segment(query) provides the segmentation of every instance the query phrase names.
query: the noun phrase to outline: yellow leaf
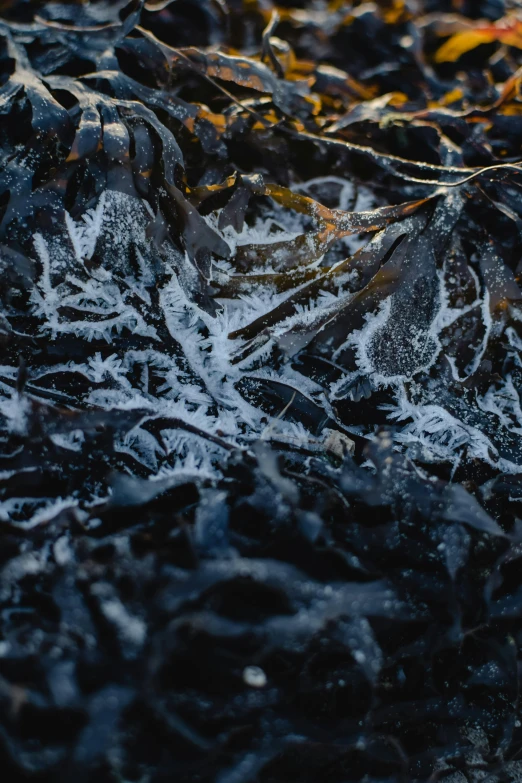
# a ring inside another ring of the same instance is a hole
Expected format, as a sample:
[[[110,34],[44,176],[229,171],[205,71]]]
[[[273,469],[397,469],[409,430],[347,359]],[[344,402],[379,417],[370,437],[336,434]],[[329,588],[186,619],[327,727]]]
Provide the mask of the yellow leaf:
[[[397,24],[406,20],[410,15],[404,0],[393,0],[389,8],[383,9],[383,13],[386,24]]]
[[[438,102],[438,106],[449,106],[462,100],[464,96],[464,91],[460,88],[454,88],[444,95]],[[431,102],[436,106],[437,106],[437,102]]]
[[[493,29],[487,30],[468,30],[457,33],[442,45],[436,53],[435,58],[435,62],[456,62],[462,54],[472,50],[478,46],[485,43],[490,43],[496,40],[498,36]]]
[[[501,108],[500,113],[505,116],[518,116],[522,115],[522,105],[518,105],[514,103],[510,103],[512,104],[508,104]]]

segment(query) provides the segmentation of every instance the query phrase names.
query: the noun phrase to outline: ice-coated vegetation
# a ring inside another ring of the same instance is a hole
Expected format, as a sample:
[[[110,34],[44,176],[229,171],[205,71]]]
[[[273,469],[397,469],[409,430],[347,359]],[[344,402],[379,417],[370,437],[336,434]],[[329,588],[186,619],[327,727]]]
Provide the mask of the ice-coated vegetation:
[[[321,432],[332,419],[340,432],[371,438],[374,429],[338,415],[335,404],[363,385],[367,397],[375,390],[385,391],[391,400],[380,405],[395,428],[396,447],[427,460],[445,462],[455,467],[463,460],[478,459],[513,474],[522,470],[517,442],[522,426],[518,384],[521,342],[515,309],[506,333],[506,355],[514,369],[472,396],[455,392],[478,372],[493,335],[498,339],[507,324],[506,314],[493,311],[489,287],[479,282],[480,254],[465,271],[467,288],[457,288],[458,260],[451,236],[463,204],[453,191],[441,197],[433,218],[408,218],[375,235],[347,236],[327,245],[306,268],[326,280],[334,275],[335,284],[310,290],[310,282],[298,282],[281,291],[279,263],[297,237],[313,236],[309,217],[276,203],[266,203],[237,231],[231,226],[219,229],[220,211],[209,213],[205,221],[230,247],[230,261],[216,259],[210,274],[218,285],[235,280],[234,262],[242,248],[257,249],[260,262],[253,261],[241,279],[245,293],[216,295],[213,311],[197,301],[198,274],[188,256],[166,240],[152,243],[147,230],[154,216],[146,200],[106,189],[93,207],[74,219],[67,213],[58,229],[34,233],[31,250],[38,267],[30,296],[30,316],[36,319],[38,333],[57,346],[66,335],[82,342],[82,355],[28,369],[26,392],[15,391],[18,367],[2,366],[2,411],[7,432],[24,432],[24,417],[32,414],[25,395],[68,405],[80,400],[84,410],[135,412],[136,423],[115,439],[114,449],[142,466],[152,480],[188,469],[217,476],[225,449],[247,446],[260,438],[297,442],[312,448],[321,441]],[[296,186],[295,193],[322,198],[329,208],[363,212],[372,206],[370,192],[338,177],[324,176]],[[374,281],[383,276],[380,293],[366,298],[356,263],[346,264],[344,257],[378,256],[389,232],[397,246]],[[326,385],[293,360],[312,335],[338,377]],[[67,433],[53,433],[53,443],[62,450],[79,451],[84,441],[79,427]],[[243,357],[242,348],[253,343],[238,334],[275,313],[258,344]],[[29,526],[45,500],[29,501],[26,513],[23,498],[15,502],[19,514]],[[73,378],[83,389],[78,398],[55,382]],[[267,407],[262,403],[264,386],[274,389],[276,402]],[[360,298],[359,328],[350,328],[350,313]],[[464,363],[454,342],[469,334]],[[338,325],[333,337],[321,344],[322,335],[336,318]],[[283,358],[274,364],[274,352],[283,349]],[[152,432],[146,423],[161,421]],[[394,289],[393,279],[404,281]]]

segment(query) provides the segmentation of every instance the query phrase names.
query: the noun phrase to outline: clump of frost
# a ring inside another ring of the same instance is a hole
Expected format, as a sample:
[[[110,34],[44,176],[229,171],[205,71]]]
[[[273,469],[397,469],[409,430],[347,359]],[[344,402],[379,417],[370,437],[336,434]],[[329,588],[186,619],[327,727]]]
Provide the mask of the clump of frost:
[[[41,367],[28,379],[27,392],[46,401],[57,387],[53,377],[65,372],[83,380],[82,404],[100,410],[135,412],[134,424],[113,443],[116,452],[141,464],[154,481],[187,475],[219,477],[225,446],[247,446],[259,438],[309,449],[321,449],[321,438],[285,415],[295,393],[303,396],[335,420],[331,403],[352,382],[365,378],[375,387],[389,387],[397,400],[389,412],[391,419],[404,424],[395,441],[405,448],[419,447],[456,465],[464,453],[513,472],[517,466],[501,455],[491,437],[469,422],[449,413],[437,399],[414,402],[407,395],[406,384],[419,373],[428,371],[443,351],[442,332],[479,307],[486,330],[466,373],[476,372],[486,349],[491,329],[488,293],[480,294],[477,280],[475,301],[461,307],[449,307],[443,272],[428,277],[410,276],[408,285],[392,293],[370,314],[362,328],[351,333],[331,358],[333,366],[347,348],[355,352],[356,367],[326,390],[284,361],[271,370],[268,362],[275,345],[290,357],[302,335],[308,335],[352,300],[352,271],[337,279],[336,292],[320,290],[286,311],[286,317],[263,331],[243,359],[237,359],[247,341],[228,336],[269,313],[299,291],[306,282],[282,292],[268,281],[246,294],[219,301],[220,309],[211,315],[196,301],[197,272],[188,258],[166,241],[158,249],[146,236],[152,213],[144,200],[108,190],[99,199],[97,205],[77,220],[66,214],[62,225],[34,236],[34,250],[40,269],[32,295],[33,315],[38,319],[40,332],[53,341],[67,335],[85,342],[84,358]],[[234,251],[245,245],[265,245],[293,239],[309,231],[310,219],[273,202],[238,232],[231,228],[218,230],[219,212],[205,218]],[[363,211],[375,206],[371,194],[338,177],[326,176],[295,185],[294,189],[337,209]],[[476,402],[479,409],[518,436],[522,431],[522,415],[516,385],[508,379],[502,388],[491,389]],[[18,367],[0,367],[1,413],[8,433],[25,433],[29,401],[15,392]],[[291,400],[272,416],[247,400],[239,390],[240,380],[283,383]],[[23,524],[39,524],[54,507],[52,498],[17,498],[10,501],[9,516]],[[78,453],[86,446],[82,428],[51,435],[56,448]],[[514,329],[506,331],[515,362],[522,366],[519,354],[522,343]],[[234,273],[233,264],[219,260],[214,273],[225,278]],[[358,237],[349,237],[349,253],[361,246]],[[454,357],[448,357],[456,380],[460,380]],[[269,277],[272,270],[264,264],[263,273]]]
[[[7,396],[2,398],[1,403],[0,414],[5,420],[7,431],[17,435],[22,435],[26,434],[27,428],[27,416],[30,411],[30,404],[28,400],[17,393],[13,393],[8,389]]]
[[[66,334],[85,343],[83,356],[29,371],[28,394],[44,402],[60,391],[60,374],[82,379],[82,404],[97,410],[136,412],[135,424],[114,439],[114,450],[144,466],[153,480],[168,480],[176,476],[196,475],[203,479],[218,476],[223,456],[223,438],[229,446],[248,444],[263,436],[293,444],[312,444],[313,438],[305,427],[282,417],[274,419],[246,400],[238,390],[238,381],[247,376],[244,364],[233,361],[240,342],[229,339],[229,334],[271,310],[289,296],[267,287],[222,303],[221,309],[211,315],[191,297],[195,271],[190,261],[167,243],[160,248],[153,247],[145,232],[152,216],[149,207],[140,199],[106,190],[95,207],[76,220],[66,213],[64,223],[34,237],[34,251],[40,267],[31,299],[34,316],[38,319],[40,332],[59,342]],[[293,239],[306,229],[302,217],[274,205],[273,211],[238,233],[228,228],[222,233],[232,247]],[[2,413],[8,432],[24,433],[30,397],[13,394],[18,368],[7,365],[1,369]],[[61,511],[52,498],[15,498],[8,509],[9,518],[29,527],[46,520],[49,513]],[[81,428],[50,435],[56,449],[80,454],[87,441]],[[317,388],[285,365],[278,374],[264,373],[308,394],[317,395]],[[297,319],[307,318],[336,299],[332,294],[321,294],[307,306],[300,307],[281,327],[286,328]],[[167,348],[157,328],[162,324],[172,341]],[[62,498],[63,508],[75,508],[79,501]],[[270,350],[270,346],[256,355],[257,362]],[[154,305],[150,294],[155,286],[157,294]],[[124,329],[132,338],[119,339]],[[217,225],[217,214],[207,220]],[[160,284],[154,277],[161,267]],[[93,496],[93,504],[103,499]],[[105,342],[109,350],[99,348]]]
[[[444,407],[436,402],[425,404],[415,404],[409,400],[404,385],[399,385],[396,390],[397,402],[395,406],[386,406],[391,420],[407,422],[400,432],[395,434],[396,442],[418,451],[418,446],[435,460],[445,461],[457,467],[463,457],[480,460],[506,473],[514,474],[522,472],[522,466],[513,461],[501,456],[493,440],[483,429],[466,422],[451,413]],[[499,399],[491,391],[478,401],[478,407],[498,414],[502,410],[494,405],[493,400]],[[519,432],[520,426],[514,429],[512,421],[503,421],[499,416],[499,425],[505,424],[510,432]]]

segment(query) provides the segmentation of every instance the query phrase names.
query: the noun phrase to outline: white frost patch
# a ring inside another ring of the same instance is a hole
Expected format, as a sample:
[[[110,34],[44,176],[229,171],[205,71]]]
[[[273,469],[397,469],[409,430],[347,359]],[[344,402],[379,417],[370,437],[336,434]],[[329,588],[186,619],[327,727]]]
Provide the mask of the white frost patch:
[[[293,231],[283,227],[282,222],[272,217],[264,219],[258,218],[254,224],[250,226],[245,222],[242,231],[238,232],[230,225],[221,230],[217,228],[220,210],[204,217],[207,224],[222,236],[234,254],[238,247],[254,244],[259,245],[268,245],[280,242],[293,240],[303,233],[303,225],[295,219],[291,221],[296,230]],[[231,269],[230,265],[220,260],[219,265],[222,269]]]
[[[56,433],[51,435],[50,438],[55,445],[68,450],[77,452],[81,452],[83,444],[85,440],[85,436],[82,430],[78,429],[66,434],[60,434]]]
[[[73,561],[74,555],[70,545],[69,540],[67,535],[60,536],[53,545],[53,554],[57,564],[62,567]]]
[[[397,388],[397,407],[388,410],[390,418],[399,421],[411,419],[400,432],[395,435],[395,440],[406,445],[419,445],[441,460],[449,462],[457,467],[464,453],[470,458],[479,459],[506,473],[521,473],[522,467],[499,456],[497,449],[484,432],[477,428],[465,423],[451,414],[443,407],[437,404],[415,405],[408,400],[403,386]]]
[[[4,398],[0,400],[0,414],[5,417],[8,431],[14,434],[21,435],[25,435],[27,431],[27,417],[31,409],[30,403],[28,399],[13,392],[11,397]]]
[[[143,620],[130,614],[124,606],[118,599],[112,598],[101,603],[101,609],[106,618],[112,622],[116,627],[120,636],[126,641],[137,646],[142,646],[146,638],[147,628]]]

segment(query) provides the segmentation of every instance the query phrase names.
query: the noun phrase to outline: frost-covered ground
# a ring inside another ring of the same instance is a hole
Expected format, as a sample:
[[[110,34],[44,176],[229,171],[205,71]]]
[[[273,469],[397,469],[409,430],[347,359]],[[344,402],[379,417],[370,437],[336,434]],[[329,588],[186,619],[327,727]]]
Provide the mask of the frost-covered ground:
[[[38,231],[31,240],[37,268],[23,331],[29,323],[51,348],[49,363],[38,357],[38,367],[28,365],[25,389],[17,391],[18,366],[1,366],[2,413],[6,435],[26,433],[31,409],[28,399],[90,411],[134,412],[134,424],[116,437],[113,448],[152,480],[198,472],[205,477],[218,476],[225,450],[266,439],[320,451],[332,427],[347,436],[373,437],[374,423],[359,423],[355,406],[345,417],[341,403],[385,392],[386,400],[375,405],[395,427],[396,447],[425,462],[449,463],[454,471],[462,461],[477,459],[505,473],[518,473],[522,468],[519,445],[522,423],[519,392],[522,342],[515,327],[520,315],[515,301],[499,312],[492,307],[490,290],[479,279],[477,271],[488,274],[489,248],[477,253],[476,269],[459,259],[459,242],[450,238],[462,210],[463,198],[454,190],[441,197],[432,218],[413,216],[371,235],[351,234],[333,243],[305,267],[309,279],[292,281],[288,258],[293,241],[311,235],[311,218],[267,200],[249,215],[240,232],[231,227],[219,229],[219,211],[207,214],[206,223],[230,247],[230,260],[216,259],[210,272],[215,304],[212,312],[194,299],[199,270],[171,242],[152,242],[147,229],[155,216],[145,200],[107,189],[94,207],[75,219],[68,215],[52,232]],[[63,497],[11,498],[3,504],[2,515],[31,527],[64,504],[93,503],[106,497],[107,488],[94,482]],[[336,176],[323,177],[295,186],[295,193],[311,196],[328,207],[358,213],[375,207],[370,192]],[[386,264],[403,283],[389,294],[363,300],[354,329],[344,316],[365,291],[365,266],[388,250],[393,242],[397,243]],[[507,372],[477,393],[466,391],[466,383],[480,371],[486,350],[501,334]],[[82,452],[85,436],[81,427],[53,433],[50,440],[64,454]],[[311,372],[294,358],[301,349],[324,366]],[[253,341],[240,335],[253,323],[261,324]],[[252,256],[238,277],[238,258],[246,251]],[[510,280],[496,280],[496,290],[504,294]],[[65,348],[67,337],[75,340],[73,356]],[[320,287],[326,272],[335,284]],[[313,289],[310,282],[314,273],[320,279]],[[226,290],[240,279],[232,295]],[[282,263],[287,278],[282,288]],[[266,388],[273,392],[267,404]]]
[[[33,252],[39,268],[30,297],[30,312],[37,324],[37,333],[59,348],[65,337],[73,336],[84,352],[81,361],[68,357],[64,348],[64,360],[27,368],[28,380],[23,394],[13,389],[20,369],[15,366],[1,366],[2,412],[7,432],[23,435],[27,430],[28,403],[24,395],[59,405],[78,404],[85,410],[138,411],[137,422],[113,447],[143,467],[152,479],[198,472],[204,477],[218,474],[224,448],[206,436],[211,435],[231,446],[246,445],[260,438],[281,438],[295,444],[321,444],[320,433],[313,434],[300,423],[265,414],[258,406],[249,403],[236,384],[249,378],[278,380],[313,397],[324,397],[320,386],[284,364],[276,372],[263,358],[266,348],[247,361],[233,363],[241,341],[229,339],[230,333],[263,316],[286,299],[293,291],[278,293],[274,285],[253,282],[251,292],[233,299],[217,298],[219,306],[212,315],[193,301],[192,292],[198,274],[188,259],[167,242],[157,249],[146,233],[153,216],[146,202],[115,191],[104,191],[96,206],[74,221],[66,212],[64,224],[51,234],[37,232],[33,238]],[[231,226],[221,233],[233,253],[242,246],[254,244],[260,248],[302,236],[307,227],[301,215],[273,206],[238,233]],[[2,505],[4,519],[17,517],[30,527],[64,504],[77,502],[74,492],[69,498],[43,499],[14,498]],[[332,176],[299,185],[298,192],[313,193],[328,185],[340,209],[366,207],[370,198],[364,191],[356,195],[350,183]],[[297,315],[283,321],[282,329],[338,301],[337,295],[320,292],[317,298],[299,307]],[[81,428],[50,435],[57,448],[72,452],[81,451],[84,435]],[[352,237],[340,242],[342,257],[358,248],[361,243]],[[141,425],[153,418],[166,420],[153,435]],[[225,261],[217,261],[213,276],[227,275],[233,267]],[[124,333],[130,338],[111,351],[114,338]],[[206,220],[216,232],[219,213],[211,213]],[[184,424],[199,428],[201,436],[183,429]],[[324,265],[324,256],[318,256],[312,267]],[[270,265],[263,265],[263,275],[274,274]],[[161,282],[156,282],[156,272],[161,265]],[[89,503],[98,499],[94,488]],[[101,260],[92,265],[93,256]]]

